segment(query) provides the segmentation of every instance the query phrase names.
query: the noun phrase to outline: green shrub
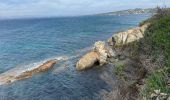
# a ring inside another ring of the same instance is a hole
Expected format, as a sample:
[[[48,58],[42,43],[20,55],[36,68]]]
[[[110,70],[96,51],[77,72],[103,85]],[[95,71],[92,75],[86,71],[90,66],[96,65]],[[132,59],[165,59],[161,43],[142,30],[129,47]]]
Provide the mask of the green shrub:
[[[125,65],[122,63],[117,63],[115,67],[117,68],[114,70],[114,73],[123,80],[126,81],[126,77],[123,72],[125,68]]]
[[[167,80],[170,73],[170,16],[166,15],[163,15],[162,17],[158,19],[152,20],[150,27],[148,29],[145,34],[144,41],[148,41],[150,42],[148,43],[152,48],[151,54],[154,54],[156,49],[160,49],[164,53],[165,59],[165,63],[163,67],[162,65],[162,69],[159,69],[157,70],[153,73],[147,77],[146,86],[146,88],[140,93],[147,97],[150,96],[151,92],[152,94],[154,90],[161,90],[161,92],[166,93],[170,95],[170,88],[168,88],[167,84]],[[146,43],[148,42],[144,42]]]
[[[149,40],[153,42],[152,43],[151,45],[154,46],[158,48],[160,48],[164,50],[164,53],[166,57],[166,64],[168,68],[170,66],[169,62],[170,64],[170,16],[166,16],[168,17],[164,17],[161,19],[152,23],[150,29],[149,27],[149,31],[145,34],[149,36],[150,36],[151,39]]]
[[[151,95],[154,91],[155,90],[161,90],[161,93],[167,93],[167,95],[170,95],[170,89],[167,87],[166,82],[167,81],[165,77],[164,72],[156,72],[154,73],[153,73],[147,78],[146,83],[147,83],[145,89],[141,91],[140,95],[142,96],[140,97],[147,97],[145,98],[149,99]]]
[[[139,48],[140,50],[139,46],[140,46],[138,41],[134,41],[134,42],[128,44],[128,48],[129,46],[131,48],[130,52],[129,57],[133,59],[138,58],[139,54]]]

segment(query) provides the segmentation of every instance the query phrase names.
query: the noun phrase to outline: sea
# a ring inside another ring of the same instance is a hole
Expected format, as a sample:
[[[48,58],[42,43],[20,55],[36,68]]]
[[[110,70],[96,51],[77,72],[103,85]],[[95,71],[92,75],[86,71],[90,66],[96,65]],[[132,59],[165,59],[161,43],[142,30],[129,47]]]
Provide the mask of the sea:
[[[96,67],[92,69],[84,71],[77,71],[75,67],[76,63],[81,56],[89,51],[93,46],[96,41],[107,41],[107,39],[117,32],[123,31],[132,28],[136,27],[142,21],[150,17],[152,14],[132,14],[130,15],[123,15],[119,16],[113,15],[108,16],[106,15],[102,15],[71,17],[42,18],[13,19],[1,19],[0,22],[0,75],[14,69],[21,68],[26,70],[37,66],[41,64],[45,61],[52,59],[58,59],[64,57],[68,57],[68,60],[59,62],[51,69],[45,72],[37,74],[30,78],[22,80],[9,84],[0,86],[0,100],[102,100],[105,93],[113,91],[114,84],[110,84],[106,79],[108,75],[108,71],[110,71],[111,78],[114,80],[114,76],[110,70],[108,66],[102,67]]]

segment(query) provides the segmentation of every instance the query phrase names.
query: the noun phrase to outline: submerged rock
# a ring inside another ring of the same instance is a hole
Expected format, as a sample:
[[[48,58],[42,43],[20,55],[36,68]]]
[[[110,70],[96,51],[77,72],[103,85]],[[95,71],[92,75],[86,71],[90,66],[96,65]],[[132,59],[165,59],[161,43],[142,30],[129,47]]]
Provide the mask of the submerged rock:
[[[0,75],[0,85],[11,83],[15,81],[24,79],[32,77],[33,75],[37,73],[46,71],[53,67],[54,65],[55,64],[59,62],[61,60],[65,60],[68,58],[63,58],[59,60],[55,59],[47,61],[43,63],[38,66],[33,67],[28,69],[20,68],[15,68],[1,74]]]
[[[31,77],[32,75],[39,72],[43,72],[48,70],[54,66],[55,63],[56,65],[57,61],[55,60],[52,60],[48,61],[36,68],[32,70],[24,72],[20,75],[14,78],[18,80],[19,80]]]

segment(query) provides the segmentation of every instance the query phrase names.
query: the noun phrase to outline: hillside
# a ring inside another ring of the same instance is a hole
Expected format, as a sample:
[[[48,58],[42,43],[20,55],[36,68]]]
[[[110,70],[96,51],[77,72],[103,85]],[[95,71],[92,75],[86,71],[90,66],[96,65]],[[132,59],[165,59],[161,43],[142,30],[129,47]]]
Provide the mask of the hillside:
[[[84,56],[78,61],[76,66],[77,70],[85,70],[90,68],[95,67],[96,64],[100,66],[108,65],[110,67],[114,68],[112,74],[117,77],[120,87],[118,87],[119,92],[114,91],[106,95],[105,100],[160,100],[170,100],[170,10],[165,8],[157,8],[157,13],[150,18],[140,23],[138,27],[121,32],[115,34],[109,39],[107,43],[100,41],[96,42],[92,50]]]
[[[131,9],[119,11],[111,12],[99,14],[97,15],[122,15],[135,14],[144,14],[149,13],[153,14],[156,13],[156,8],[149,8],[145,9],[137,8],[135,9]]]
[[[122,45],[124,46],[118,48],[122,50],[121,51],[122,55],[127,55],[127,52],[131,54],[127,56],[131,59],[132,62],[136,62],[134,65],[133,64],[129,64],[129,61],[125,63],[121,60],[120,62],[122,66],[118,65],[117,66],[117,70],[118,76],[124,79],[125,83],[125,84],[130,83],[131,83],[129,86],[134,88],[140,93],[135,96],[138,98],[140,98],[140,100],[170,100],[170,48],[170,10],[168,9],[158,8],[157,14],[153,16],[149,19],[143,22],[140,26],[142,26],[148,23],[150,23],[149,27],[145,30],[144,37],[138,40],[126,45]],[[134,66],[134,68],[138,68],[138,72],[141,68],[144,72],[140,71],[140,75],[144,76],[142,77],[137,79],[133,77],[131,78],[133,79],[128,79],[128,77],[134,76],[133,75],[134,71],[127,71],[127,69],[132,69],[133,65]]]

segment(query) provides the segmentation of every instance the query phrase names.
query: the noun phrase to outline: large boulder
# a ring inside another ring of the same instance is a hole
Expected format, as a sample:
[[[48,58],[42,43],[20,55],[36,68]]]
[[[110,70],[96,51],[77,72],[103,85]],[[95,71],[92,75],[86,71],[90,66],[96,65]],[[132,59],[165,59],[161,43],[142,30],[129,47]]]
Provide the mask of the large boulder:
[[[85,55],[77,62],[76,67],[77,70],[83,70],[91,68],[93,65],[94,67],[94,64],[98,62],[99,56],[97,52],[93,51],[90,52]]]
[[[95,43],[94,46],[93,50],[88,53],[79,60],[76,65],[77,70],[82,70],[90,68],[94,66],[95,64],[96,63],[97,63],[101,66],[107,63],[108,58],[112,56],[114,56],[114,54],[113,50],[106,45],[105,42],[99,41]]]

